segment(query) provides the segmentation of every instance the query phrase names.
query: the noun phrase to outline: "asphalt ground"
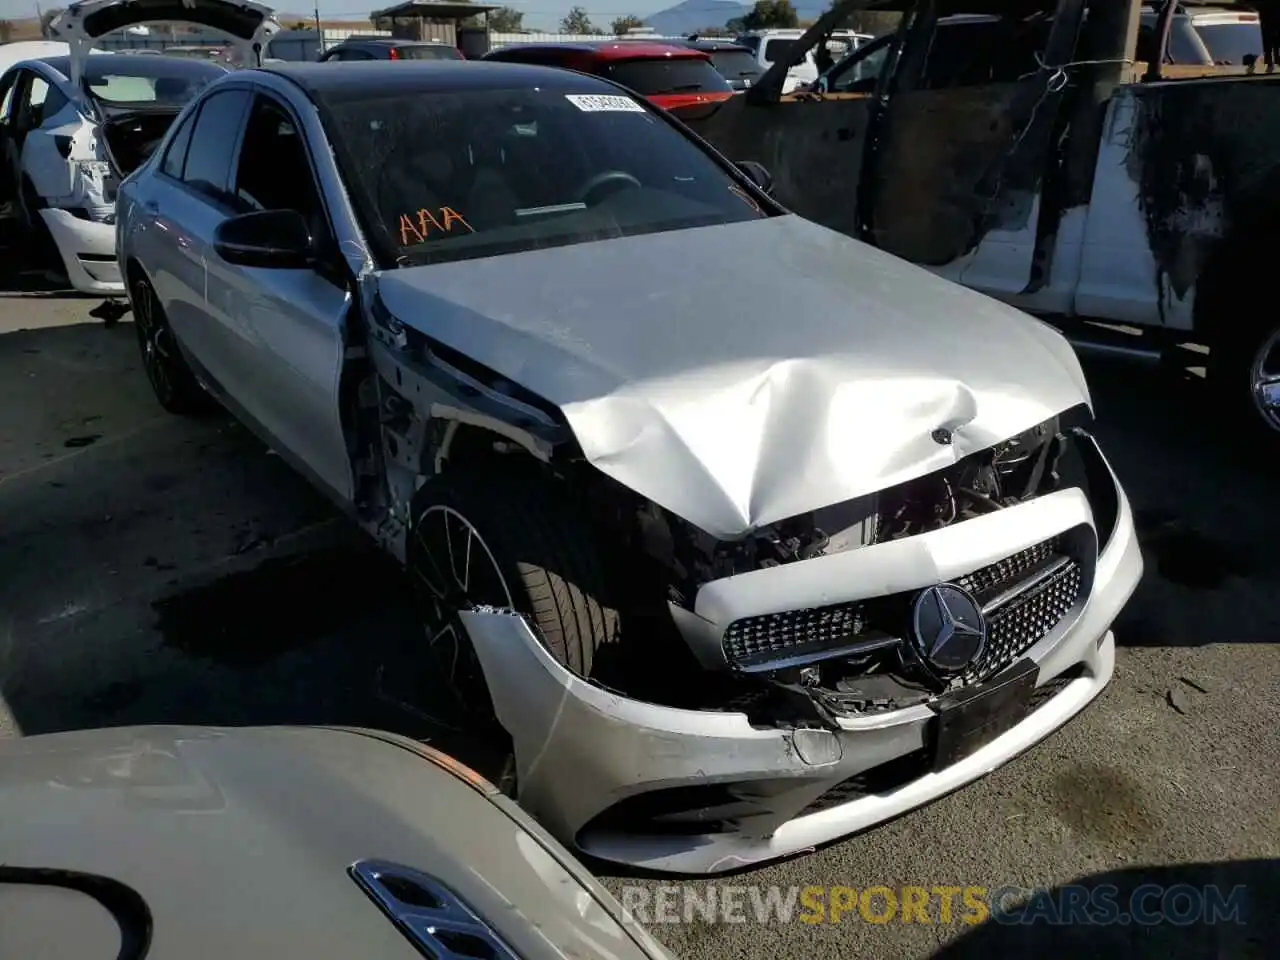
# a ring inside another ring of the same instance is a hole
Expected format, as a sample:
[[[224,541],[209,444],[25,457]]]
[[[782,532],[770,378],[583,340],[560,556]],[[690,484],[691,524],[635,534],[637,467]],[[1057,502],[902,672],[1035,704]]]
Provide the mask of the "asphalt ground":
[[[1091,709],[1034,750],[967,789],[873,831],[793,859],[711,882],[604,876],[605,883],[649,918],[654,931],[679,957],[792,959],[949,956],[1271,956],[1280,897],[1280,524],[1275,467],[1230,424],[1215,420],[1195,374],[1160,374],[1116,362],[1088,362],[1101,438],[1135,506],[1148,572],[1115,631],[1120,646],[1115,680]],[[163,414],[150,395],[129,319],[111,326],[88,315],[98,301],[65,295],[48,282],[9,271],[0,306],[0,736],[22,736],[89,726],[152,723],[353,723],[395,729],[467,755],[448,697],[421,665],[420,641],[401,576],[255,438],[226,418],[189,422]],[[1006,887],[1057,889],[1035,924],[973,923],[965,892],[981,900]],[[1084,923],[1060,910],[1075,885],[1112,890],[1125,914],[1139,888],[1144,922]],[[926,912],[888,918],[883,891],[862,904],[857,893],[876,886],[930,890]],[[1164,892],[1181,883],[1202,899],[1212,885],[1227,904],[1219,923],[1203,923],[1185,891],[1157,916]],[[753,903],[804,895],[789,922],[759,922]],[[825,903],[847,907],[838,922],[811,923],[816,885]],[[962,887],[949,918],[942,912],[940,886]],[[714,922],[701,915],[713,884],[721,904]]]

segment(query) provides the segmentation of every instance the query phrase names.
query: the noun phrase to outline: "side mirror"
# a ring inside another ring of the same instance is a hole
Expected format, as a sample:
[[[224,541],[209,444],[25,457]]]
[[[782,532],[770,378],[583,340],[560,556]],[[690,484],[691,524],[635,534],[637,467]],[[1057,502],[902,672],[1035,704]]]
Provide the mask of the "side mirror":
[[[771,192],[773,183],[772,175],[763,165],[755,161],[745,160],[736,162],[737,167],[759,188],[767,194]]]
[[[310,230],[303,216],[294,210],[271,210],[253,212],[232,217],[222,222],[215,230],[213,241],[214,251],[227,263],[250,267],[284,269],[301,269],[310,266],[314,260],[314,248]]]

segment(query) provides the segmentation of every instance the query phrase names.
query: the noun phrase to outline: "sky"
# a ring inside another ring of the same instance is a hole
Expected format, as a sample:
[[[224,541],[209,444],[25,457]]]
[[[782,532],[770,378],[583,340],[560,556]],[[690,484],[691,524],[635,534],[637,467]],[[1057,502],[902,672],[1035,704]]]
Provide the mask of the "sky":
[[[579,0],[593,22],[602,27],[616,17],[628,14],[642,16],[673,6],[679,0]],[[506,4],[525,13],[524,24],[529,29],[555,30],[560,19],[575,4],[566,0],[506,0]],[[391,5],[395,0],[327,0],[320,0],[320,11],[322,18],[339,18],[353,15],[362,16],[379,7]],[[23,19],[35,16],[35,0],[0,0],[0,19]],[[310,12],[314,5],[314,0],[276,0],[273,4],[277,10],[291,12]],[[43,10],[56,4],[42,3]]]

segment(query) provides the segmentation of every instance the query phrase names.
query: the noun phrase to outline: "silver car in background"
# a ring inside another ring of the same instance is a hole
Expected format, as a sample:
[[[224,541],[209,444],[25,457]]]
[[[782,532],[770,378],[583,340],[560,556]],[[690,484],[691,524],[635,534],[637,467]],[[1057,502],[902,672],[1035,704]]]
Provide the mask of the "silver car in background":
[[[623,87],[572,72],[509,63],[294,64],[225,76],[191,105],[150,161],[121,188],[118,245],[148,374],[166,409],[198,413],[214,395],[407,565],[427,629],[423,650],[510,761],[500,784],[566,844],[600,858],[669,871],[704,874],[790,854],[874,825],[972,781],[1038,742],[1097,697],[1114,669],[1112,625],[1143,568],[1127,499],[1092,436],[1087,384],[1069,344],[1042,322],[780,209],[758,164],[732,164]]]
[[[360,729],[155,727],[91,730],[33,736],[0,742],[0,957],[24,957],[282,960],[333,957],[547,960],[590,957],[617,960],[668,960],[667,954],[566,850],[484,779],[448,756],[401,737]]]

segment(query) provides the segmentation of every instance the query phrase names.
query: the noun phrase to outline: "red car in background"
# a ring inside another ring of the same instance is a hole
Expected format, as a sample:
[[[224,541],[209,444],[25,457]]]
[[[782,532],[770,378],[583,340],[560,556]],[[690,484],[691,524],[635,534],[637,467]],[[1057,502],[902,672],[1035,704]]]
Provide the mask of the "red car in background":
[[[654,42],[621,40],[616,41],[515,44],[492,51],[482,59],[562,67],[598,76],[617,82],[681,118],[692,120],[707,116],[736,92],[714,66],[708,53],[696,49]]]

